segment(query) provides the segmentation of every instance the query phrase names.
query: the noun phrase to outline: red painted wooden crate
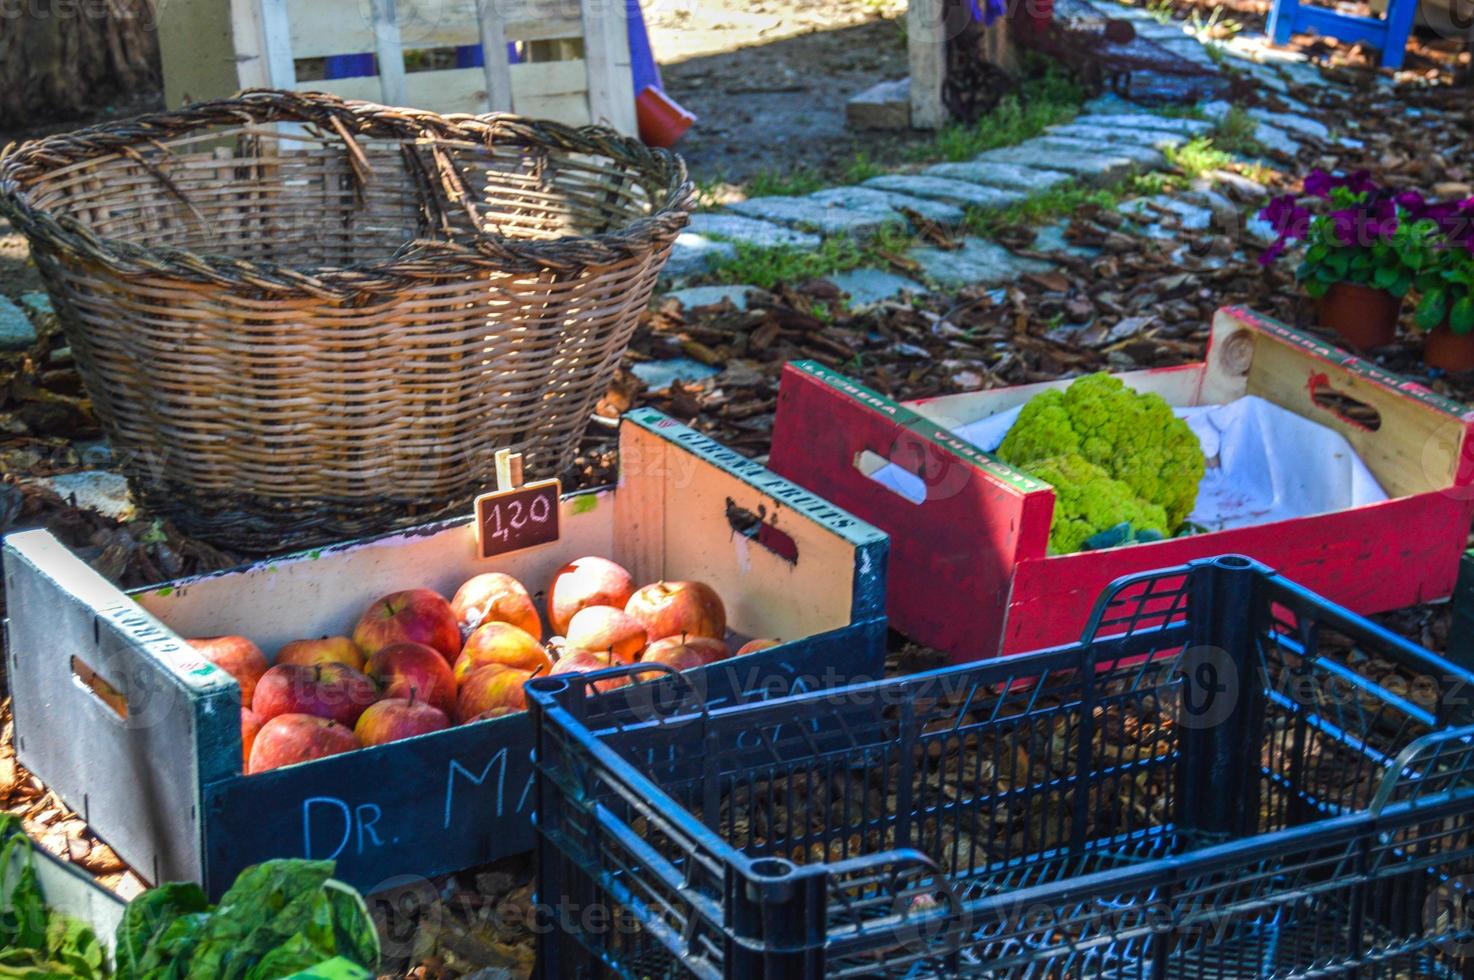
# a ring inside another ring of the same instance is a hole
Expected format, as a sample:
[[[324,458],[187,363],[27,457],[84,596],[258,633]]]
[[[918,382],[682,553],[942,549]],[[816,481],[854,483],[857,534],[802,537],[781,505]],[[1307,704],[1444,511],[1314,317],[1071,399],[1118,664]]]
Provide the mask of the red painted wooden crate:
[[[1096,595],[1119,576],[1225,553],[1247,554],[1360,614],[1379,612],[1450,596],[1474,511],[1474,412],[1423,387],[1244,308],[1224,308],[1217,313],[1205,362],[1119,375],[1133,389],[1160,393],[1173,406],[1220,404],[1252,393],[1345,435],[1389,495],[1387,501],[1306,517],[1110,549],[1063,555],[1045,554],[1055,495],[1052,488],[966,442],[950,430],[1021,404],[1045,388],[1066,386],[1069,380],[896,403],[810,361],[790,364],[782,380],[769,467],[892,535],[887,611],[894,628],[963,662],[1077,641]],[[923,478],[926,498],[916,503],[869,478],[889,460]]]

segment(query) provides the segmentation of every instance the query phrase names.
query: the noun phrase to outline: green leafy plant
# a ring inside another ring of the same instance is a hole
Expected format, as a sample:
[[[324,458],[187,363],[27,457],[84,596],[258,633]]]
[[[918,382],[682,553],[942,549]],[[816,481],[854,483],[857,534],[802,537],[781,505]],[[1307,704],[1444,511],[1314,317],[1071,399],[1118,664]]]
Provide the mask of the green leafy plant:
[[[1432,238],[1432,248],[1416,275],[1415,287],[1420,297],[1415,313],[1415,323],[1424,330],[1434,330],[1446,321],[1452,333],[1463,335],[1474,331],[1474,196],[1458,202],[1429,203],[1415,192],[1404,192],[1402,204],[1421,220],[1437,226]]]
[[[0,978],[15,980],[89,980],[107,977],[105,955],[101,944],[91,929],[83,923],[47,908],[35,868],[33,846],[21,827],[19,819],[9,814],[0,813]]]

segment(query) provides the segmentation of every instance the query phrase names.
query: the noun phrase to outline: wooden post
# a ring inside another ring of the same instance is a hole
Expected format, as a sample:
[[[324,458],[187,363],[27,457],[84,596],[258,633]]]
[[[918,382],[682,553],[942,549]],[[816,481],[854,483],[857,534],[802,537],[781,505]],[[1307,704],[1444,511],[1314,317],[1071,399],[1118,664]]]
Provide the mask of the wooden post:
[[[910,66],[910,84],[911,124],[913,128],[934,129],[942,127],[948,119],[942,100],[942,88],[945,72],[945,0],[909,0],[907,14],[908,51]]]
[[[513,106],[510,67],[507,50],[507,41],[504,26],[492,0],[477,0],[477,14],[486,86],[488,112],[511,112]]]
[[[588,81],[588,100],[593,123],[607,125],[626,135],[633,135],[639,132],[635,111],[631,58],[629,50],[624,0],[581,0]]]
[[[408,102],[403,54],[395,0],[372,0],[373,25],[383,104],[391,106],[405,106]]]

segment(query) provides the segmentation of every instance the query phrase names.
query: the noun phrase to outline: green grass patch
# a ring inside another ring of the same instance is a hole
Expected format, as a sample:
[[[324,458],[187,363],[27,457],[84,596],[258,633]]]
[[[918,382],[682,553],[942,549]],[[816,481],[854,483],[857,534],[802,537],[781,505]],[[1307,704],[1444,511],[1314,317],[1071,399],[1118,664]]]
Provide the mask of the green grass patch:
[[[1255,137],[1258,122],[1241,107],[1235,105],[1218,124],[1214,133],[1214,144],[1221,150],[1231,154],[1247,156],[1258,156],[1263,154],[1264,150]]]
[[[829,185],[819,173],[806,167],[787,170],[768,169],[757,173],[746,181],[745,192],[749,198],[775,196],[799,196],[809,194],[822,189]]]
[[[1201,136],[1193,139],[1183,145],[1165,150],[1166,160],[1173,166],[1179,169],[1190,179],[1194,179],[1212,170],[1222,169],[1235,163],[1234,155],[1216,146],[1215,137]]]
[[[969,233],[991,237],[1005,228],[1020,225],[1038,226],[1071,214],[1079,208],[1086,205],[1113,207],[1123,198],[1123,185],[1106,188],[1093,188],[1073,181],[1039,193],[1002,209],[969,209],[962,227]]]
[[[1018,143],[1038,135],[1048,126],[1068,121],[1078,114],[1085,95],[1083,88],[1064,69],[1053,63],[1037,62],[1034,74],[1022,81],[1018,92],[1004,97],[994,109],[972,124],[951,124],[940,130],[931,142],[912,147],[906,156],[914,162],[964,161],[988,150]]]

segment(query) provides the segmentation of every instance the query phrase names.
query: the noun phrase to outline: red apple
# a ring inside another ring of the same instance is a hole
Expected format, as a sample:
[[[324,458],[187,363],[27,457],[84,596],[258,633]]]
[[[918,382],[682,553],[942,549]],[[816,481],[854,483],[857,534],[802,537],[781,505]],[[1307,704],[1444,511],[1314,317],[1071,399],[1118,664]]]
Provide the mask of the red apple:
[[[248,763],[255,739],[262,724],[250,708],[242,707],[241,712],[241,726],[243,753],[243,765]]]
[[[365,674],[377,684],[382,699],[400,699],[413,697],[438,709],[448,716],[454,713],[456,694],[456,680],[450,667],[438,651],[418,643],[397,643],[384,647],[373,655],[365,666]]]
[[[544,647],[532,636],[519,628],[503,622],[488,622],[472,633],[454,667],[454,675],[458,684],[464,682],[467,676],[479,668],[495,663],[530,671],[541,670],[545,672],[552,667],[552,662]]]
[[[253,703],[255,688],[269,665],[263,653],[255,643],[245,637],[233,635],[193,638],[186,641],[207,660],[226,671],[238,682],[241,692],[241,705],[249,708]]]
[[[439,651],[452,664],[463,646],[457,619],[448,602],[438,594],[428,589],[411,589],[386,596],[374,602],[362,616],[353,630],[353,640],[366,656],[371,656],[384,647],[397,642],[421,643]]]
[[[364,746],[376,745],[446,729],[449,725],[449,719],[444,711],[424,701],[414,699],[393,697],[377,702],[364,711],[354,728],[354,734]]]
[[[342,664],[331,663],[308,666],[292,664],[277,665],[268,670],[258,685],[253,710],[263,725],[271,719],[284,714],[307,714],[331,719],[351,728],[367,707],[378,699],[378,692],[372,680],[361,672]]]
[[[659,662],[683,670],[716,662],[730,656],[729,647],[722,641],[707,637],[683,636],[665,637],[650,645],[640,659],[644,662]]]
[[[757,638],[749,641],[737,650],[735,656],[741,656],[747,654],[774,647],[781,644],[781,640],[774,638]]]
[[[610,651],[618,661],[628,663],[638,658],[647,643],[646,631],[638,621],[621,610],[610,606],[587,606],[576,613],[569,624],[566,639],[567,646],[572,649]]]
[[[276,768],[314,760],[362,747],[352,730],[337,722],[310,714],[290,713],[276,716],[264,723],[254,741],[247,766],[247,772],[253,774]]]
[[[459,588],[451,602],[451,608],[457,619],[463,637],[467,637],[485,622],[498,621],[517,626],[536,638],[542,637],[542,622],[531,597],[521,582],[506,573],[495,572],[477,575],[466,582]]]
[[[526,699],[523,685],[537,675],[533,672],[500,664],[493,664],[479,668],[470,674],[461,685],[457,702],[457,717],[465,722],[483,717],[489,717],[526,710]]]
[[[605,669],[620,663],[605,651],[570,650],[553,665],[551,674],[578,673],[586,673]],[[596,691],[603,692],[631,684],[632,678],[627,676],[598,681],[592,685]]]
[[[726,615],[722,601],[713,589],[703,583],[687,581],[662,582],[645,586],[634,593],[624,610],[644,626],[650,641],[683,634],[723,639],[726,632]]]
[[[309,666],[334,662],[341,663],[358,670],[363,670],[365,659],[364,654],[350,638],[345,636],[326,636],[316,639],[303,639],[292,641],[281,648],[275,659],[275,664],[296,664]]]
[[[599,604],[623,609],[636,588],[630,573],[615,562],[599,557],[591,556],[578,559],[564,566],[555,575],[548,589],[547,601],[549,621],[554,633],[566,634],[572,619],[580,609]]]

